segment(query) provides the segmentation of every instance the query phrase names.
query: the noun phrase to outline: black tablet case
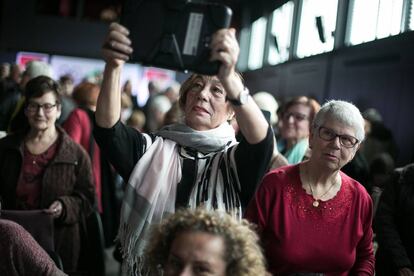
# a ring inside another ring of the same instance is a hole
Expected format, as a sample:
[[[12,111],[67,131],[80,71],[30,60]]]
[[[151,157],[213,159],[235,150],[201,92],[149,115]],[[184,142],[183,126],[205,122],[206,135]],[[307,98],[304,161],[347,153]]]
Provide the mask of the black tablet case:
[[[231,9],[223,5],[212,3],[190,2],[182,0],[126,0],[121,17],[121,24],[127,27],[130,31],[130,37],[134,51],[131,57],[131,61],[140,63],[146,66],[152,66],[183,71],[190,71],[202,74],[213,75],[217,73],[220,65],[219,62],[209,62],[210,52],[209,44],[213,33],[219,29],[229,27],[232,13]]]

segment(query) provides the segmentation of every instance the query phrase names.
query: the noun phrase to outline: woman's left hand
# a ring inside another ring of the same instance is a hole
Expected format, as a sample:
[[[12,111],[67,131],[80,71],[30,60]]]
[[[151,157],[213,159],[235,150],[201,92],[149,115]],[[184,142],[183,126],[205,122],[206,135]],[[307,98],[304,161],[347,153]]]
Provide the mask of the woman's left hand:
[[[210,46],[211,50],[211,61],[217,61],[222,62],[217,76],[221,82],[228,93],[231,94],[232,90],[238,93],[243,89],[243,86],[240,79],[235,75],[235,70],[240,50],[238,42],[236,38],[236,32],[234,28],[227,29],[221,29],[214,33]],[[234,87],[235,86],[240,89],[228,89]],[[228,97],[234,98],[232,94]]]
[[[59,201],[54,201],[49,207],[49,208],[44,211],[49,214],[54,218],[58,218],[62,215],[63,207],[61,202]]]
[[[231,28],[226,29],[221,29],[214,33],[210,46],[211,50],[211,61],[219,61],[221,64],[217,76],[226,92],[226,98],[235,100],[240,98],[241,93],[245,90],[243,82],[239,75],[236,72],[236,66],[240,50],[236,35],[235,29]],[[240,106],[233,106],[237,121],[241,131],[249,144],[256,144],[263,140],[266,136],[268,131],[268,123],[260,110],[253,100],[251,100]]]

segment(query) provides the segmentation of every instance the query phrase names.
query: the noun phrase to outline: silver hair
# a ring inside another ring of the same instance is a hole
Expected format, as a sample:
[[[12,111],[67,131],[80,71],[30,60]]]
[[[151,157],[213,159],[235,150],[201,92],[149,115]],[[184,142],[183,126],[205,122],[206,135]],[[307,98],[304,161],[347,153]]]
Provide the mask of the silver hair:
[[[318,127],[323,125],[328,118],[331,118],[340,122],[350,127],[354,128],[356,137],[361,143],[365,137],[364,124],[364,120],[359,109],[353,104],[349,102],[340,100],[330,100],[324,104],[316,115],[313,121],[312,128],[314,129]]]
[[[270,112],[271,115],[270,122],[273,126],[274,125],[278,122],[277,110],[279,106],[275,98],[272,94],[269,93],[264,91],[261,91],[256,93],[252,96],[254,100],[259,107],[261,109]]]
[[[155,96],[150,104],[149,109],[152,111],[150,112],[158,111],[162,113],[166,113],[171,107],[171,103],[169,99],[164,95],[158,95],[156,96]]]
[[[52,70],[50,66],[50,65],[45,62],[41,61],[31,61],[27,63],[26,66],[25,74],[31,79],[35,78],[39,76],[46,76],[52,78]]]

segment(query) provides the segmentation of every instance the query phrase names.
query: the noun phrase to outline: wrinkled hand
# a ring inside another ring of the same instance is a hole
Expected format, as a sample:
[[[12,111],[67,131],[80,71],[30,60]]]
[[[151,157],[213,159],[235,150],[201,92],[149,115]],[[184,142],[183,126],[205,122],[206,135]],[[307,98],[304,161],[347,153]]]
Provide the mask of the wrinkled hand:
[[[399,270],[399,276],[414,276],[414,271],[410,270],[412,269],[407,268],[403,268]]]
[[[54,218],[58,218],[62,215],[63,207],[61,202],[59,201],[54,201],[49,207],[49,208],[44,211],[49,214]]]
[[[221,65],[217,76],[221,82],[226,88],[235,84],[233,82],[239,78],[234,74],[240,50],[238,42],[236,38],[235,28],[230,28],[228,29],[221,29],[214,33],[210,46],[211,50],[211,61],[220,61]]]
[[[128,39],[129,31],[125,27],[117,23],[111,23],[109,27],[108,32],[104,41],[102,48],[102,53],[103,57],[107,64],[117,67],[122,65],[129,60],[129,56],[133,51],[129,37]]]

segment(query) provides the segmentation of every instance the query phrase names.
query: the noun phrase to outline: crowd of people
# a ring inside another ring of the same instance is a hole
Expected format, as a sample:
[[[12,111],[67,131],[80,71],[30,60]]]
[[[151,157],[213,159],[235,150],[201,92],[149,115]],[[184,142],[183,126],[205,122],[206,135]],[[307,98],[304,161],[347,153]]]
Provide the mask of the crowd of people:
[[[22,74],[18,67],[2,64],[0,92],[0,129],[5,137],[0,140],[0,204],[4,210],[41,210],[53,219],[54,246],[63,263],[59,269],[26,230],[0,216],[0,231],[4,237],[1,244],[0,274],[9,275],[31,275],[27,266],[32,266],[39,270],[36,275],[80,275],[85,272],[88,247],[83,244],[86,219],[94,212],[99,213],[103,223],[106,247],[114,246],[124,275],[390,275],[414,275],[414,173],[413,164],[394,170],[398,152],[391,133],[385,126],[379,113],[372,109],[362,112],[352,103],[342,100],[332,100],[321,103],[309,96],[300,96],[278,102],[270,93],[262,92],[251,95],[236,67],[240,49],[233,28],[216,31],[211,40],[211,60],[220,62],[219,72],[213,76],[194,73],[180,85],[173,84],[162,92],[156,81],[149,84],[150,96],[145,106],[139,106],[131,91],[131,82],[120,83],[123,66],[133,51],[127,29],[120,24],[111,23],[102,50],[105,66],[100,84],[84,81],[74,87],[73,80],[67,75],[53,81],[48,65],[37,61],[29,63]]]

